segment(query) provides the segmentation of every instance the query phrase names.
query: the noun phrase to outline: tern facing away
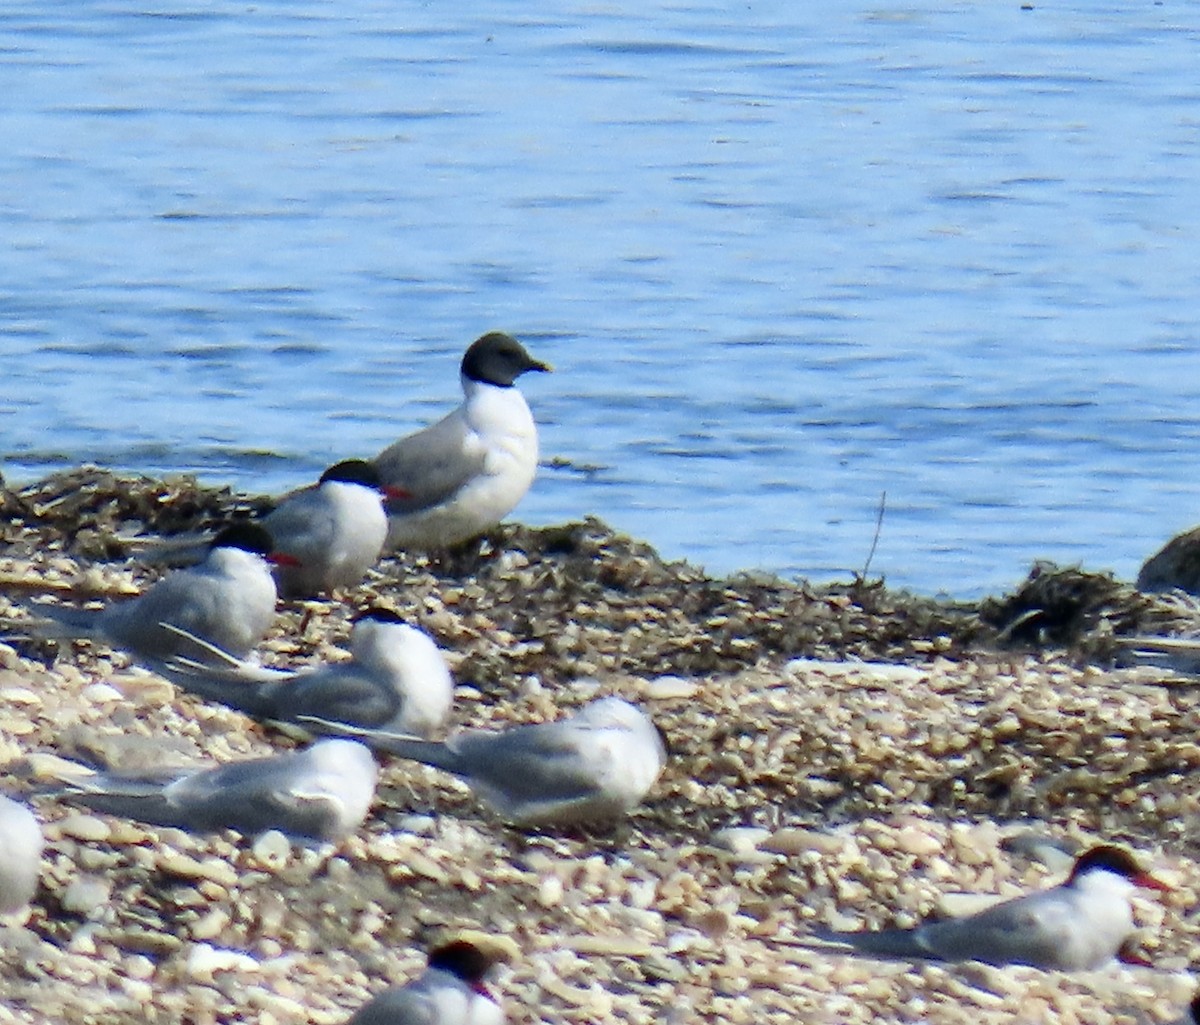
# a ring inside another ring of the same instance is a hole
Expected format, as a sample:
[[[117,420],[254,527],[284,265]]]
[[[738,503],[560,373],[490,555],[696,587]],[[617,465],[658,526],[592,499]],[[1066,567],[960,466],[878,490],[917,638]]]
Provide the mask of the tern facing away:
[[[300,725],[313,734],[324,732],[312,716],[340,723],[426,737],[443,727],[450,713],[453,697],[453,681],[441,650],[427,633],[406,623],[391,609],[371,608],[354,622],[350,636],[351,660],[288,671],[266,667],[233,656],[184,631],[176,631],[195,648],[197,659],[179,656],[154,668],[188,692],[243,712],[260,721]]]
[[[661,734],[644,711],[618,697],[607,697],[589,703],[573,715],[556,721],[517,725],[498,731],[478,729],[459,731],[443,743],[322,721],[322,731],[355,737],[380,752],[422,762],[459,776],[484,803],[507,821],[518,826],[566,825],[612,820],[625,815],[642,801],[664,767],[667,751]]]
[[[25,604],[26,608],[49,621],[34,628],[39,637],[89,637],[109,643],[140,658],[164,660],[179,652],[187,643],[162,624],[168,623],[236,655],[245,657],[266,634],[274,619],[277,596],[269,561],[287,558],[273,554],[273,539],[263,527],[249,523],[237,523],[222,530],[213,540],[206,557],[199,565],[171,572],[136,598],[92,609],[38,602]]]
[[[317,484],[292,493],[261,521],[275,541],[276,550],[291,558],[275,569],[280,596],[287,598],[307,597],[341,587],[357,585],[380,558],[387,536],[388,520],[383,504],[385,497],[403,498],[403,492],[383,485],[375,465],[363,460],[345,460],[325,469]]]
[[[534,480],[538,459],[538,433],[527,403],[514,382],[527,371],[551,371],[551,366],[532,357],[515,338],[497,331],[482,336],[467,349],[459,368],[464,396],[463,403],[439,421],[390,445],[373,460],[384,485],[401,490],[406,496],[387,499],[389,526],[388,549],[425,550],[446,548],[475,537],[499,523],[521,500]]]
[[[978,961],[994,965],[1021,964],[1049,969],[1084,970],[1099,968],[1119,956],[1135,930],[1129,898],[1138,886],[1162,891],[1169,888],[1140,868],[1128,850],[1103,844],[1090,849],[1077,858],[1068,880],[1050,889],[1009,900],[964,918],[925,923],[911,929],[822,933],[821,938],[845,943],[858,952],[888,957],[953,961]]]
[[[370,749],[359,743],[342,739],[321,739],[304,750],[233,762],[198,771],[174,768],[134,774],[102,772],[69,780],[58,793],[70,801],[103,812],[159,826],[173,827],[196,833],[214,832],[228,828],[250,837],[275,829],[299,840],[334,841],[350,834],[364,821],[374,798],[378,769]]]

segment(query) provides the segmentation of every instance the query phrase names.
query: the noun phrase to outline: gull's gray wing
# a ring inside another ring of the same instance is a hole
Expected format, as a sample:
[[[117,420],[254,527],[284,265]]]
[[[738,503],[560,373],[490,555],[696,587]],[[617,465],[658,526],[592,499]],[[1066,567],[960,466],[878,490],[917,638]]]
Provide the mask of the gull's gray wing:
[[[418,511],[446,502],[466,483],[485,471],[486,452],[465,422],[460,410],[455,410],[440,421],[417,433],[400,439],[373,460],[382,480],[388,485],[403,490],[406,495],[389,497],[385,505],[390,515],[401,515]]]

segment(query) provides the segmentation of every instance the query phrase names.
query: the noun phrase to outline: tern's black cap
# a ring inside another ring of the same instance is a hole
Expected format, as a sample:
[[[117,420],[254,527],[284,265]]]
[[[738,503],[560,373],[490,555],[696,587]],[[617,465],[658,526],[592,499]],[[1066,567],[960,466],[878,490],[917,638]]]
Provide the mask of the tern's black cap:
[[[429,955],[429,967],[449,972],[467,984],[477,984],[482,982],[494,962],[480,949],[468,941],[458,940],[434,949]]]
[[[228,525],[215,536],[210,548],[234,548],[266,557],[274,551],[274,542],[269,532],[257,523],[239,521]]]
[[[378,489],[381,484],[381,479],[377,468],[370,462],[359,459],[352,459],[339,462],[327,468],[320,477],[320,483],[333,482],[355,484]]]

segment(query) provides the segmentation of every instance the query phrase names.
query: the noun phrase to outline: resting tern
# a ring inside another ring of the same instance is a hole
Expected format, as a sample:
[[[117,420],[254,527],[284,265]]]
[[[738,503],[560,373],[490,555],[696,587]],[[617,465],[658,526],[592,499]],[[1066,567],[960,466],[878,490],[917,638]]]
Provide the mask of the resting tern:
[[[175,654],[185,642],[162,624],[169,623],[238,656],[246,656],[266,634],[274,619],[277,594],[268,561],[287,561],[287,557],[274,554],[272,538],[263,527],[248,523],[236,523],[222,530],[212,542],[205,560],[196,566],[172,572],[136,598],[110,604],[98,610],[43,603],[28,603],[28,608],[51,622],[37,627],[39,636],[88,637],[104,641],[147,660],[164,660]]]
[[[482,336],[468,348],[461,362],[462,404],[439,421],[392,444],[373,460],[384,483],[401,489],[408,497],[388,499],[389,530],[387,544],[390,549],[440,549],[465,541],[491,528],[513,509],[529,489],[535,475],[538,459],[537,429],[525,399],[515,385],[518,376],[530,371],[551,371],[551,366],[533,358],[516,339],[497,331]]]
[[[189,692],[226,705],[262,721],[296,724],[304,717],[318,717],[356,726],[427,737],[445,724],[453,699],[453,681],[441,650],[427,633],[406,623],[391,609],[371,608],[354,622],[350,636],[351,660],[287,671],[269,668],[237,658],[185,632],[176,631],[196,648],[197,659],[179,656],[155,668]],[[315,734],[322,731],[310,721],[301,724]]]
[[[32,899],[38,883],[43,845],[43,836],[38,820],[25,804],[0,794],[0,914],[7,914],[21,909]]]
[[[273,829],[302,840],[333,841],[348,835],[364,821],[374,797],[378,768],[370,750],[358,742],[341,739],[321,739],[304,750],[230,763],[198,771],[174,768],[135,774],[104,772],[69,780],[59,793],[68,800],[99,811],[151,824],[201,833],[229,828],[250,837]]]
[[[1076,859],[1068,879],[1056,887],[1003,902],[968,917],[927,923],[911,929],[896,929],[873,932],[840,932],[823,934],[823,938],[848,944],[860,952],[890,957],[956,961],[974,960],[995,965],[1022,964],[1049,969],[1082,970],[1099,968],[1117,957],[1135,930],[1129,897],[1138,886],[1163,891],[1169,887],[1142,870],[1128,851],[1110,844],[1091,848]]]
[[[426,971],[410,983],[384,991],[361,1008],[349,1020],[346,1025],[500,1025],[505,1020],[499,999],[486,983],[487,976],[495,961],[495,957],[469,941],[454,941],[431,951]]]
[[[368,729],[357,729],[326,721],[319,724],[323,731],[356,737],[380,752],[422,762],[460,776],[478,797],[504,819],[518,826],[563,825],[614,819],[625,814],[640,803],[659,776],[667,753],[662,736],[645,712],[617,697],[607,697],[587,704],[574,715],[556,721],[519,725],[499,731],[461,730],[443,743]]]

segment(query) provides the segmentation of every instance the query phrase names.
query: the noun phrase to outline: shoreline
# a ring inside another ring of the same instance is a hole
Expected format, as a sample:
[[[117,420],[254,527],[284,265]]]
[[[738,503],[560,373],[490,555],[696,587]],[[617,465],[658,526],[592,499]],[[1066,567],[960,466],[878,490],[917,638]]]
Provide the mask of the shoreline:
[[[496,823],[459,786],[433,771],[394,762],[384,768],[379,800],[361,831],[329,853],[138,826],[41,799],[36,806],[48,834],[41,887],[24,928],[0,952],[0,1005],[17,1021],[341,1023],[371,993],[416,974],[422,946],[436,930],[469,926],[510,933],[524,952],[501,982],[511,1022],[671,1021],[950,1022],[1168,1020],[1191,996],[1188,969],[1200,930],[1191,913],[1200,894],[1197,701],[1188,687],[1167,687],[1153,671],[1108,669],[1116,635],[1185,624],[1188,610],[1105,577],[1071,570],[1036,575],[1015,593],[972,605],[921,598],[866,581],[817,587],[749,574],[715,580],[685,563],[664,563],[650,547],[592,520],[545,529],[505,525],[489,540],[444,558],[387,558],[355,601],[385,601],[434,634],[449,656],[458,686],[454,725],[490,725],[550,717],[601,692],[638,700],[670,735],[675,755],[645,805],[609,834],[524,834]],[[1081,844],[1102,839],[1127,843],[1176,886],[1162,901],[1138,901],[1139,947],[1157,968],[1116,967],[1072,976],[1029,969],[887,963],[786,945],[819,924],[871,927],[945,911],[955,890],[1011,895],[1050,883],[1050,872],[1001,848],[1001,837],[1028,828]],[[247,758],[291,743],[234,712],[193,699],[99,645],[0,642],[0,763],[22,791],[39,782],[46,757],[89,753],[115,762]],[[3,593],[55,590],[76,598],[128,594],[154,574],[147,566],[111,561],[134,528],[191,530],[232,509],[251,513],[258,503],[227,491],[79,470],[4,495]],[[282,603],[263,661],[287,666],[339,655],[349,624],[344,603]]]
[[[223,509],[242,515],[269,507],[280,496],[312,482],[325,466],[316,463],[307,475],[293,472],[276,491],[240,490],[245,481],[222,477],[218,469],[163,471],[134,467],[112,468],[91,462],[63,468],[25,467],[13,481],[0,475],[0,502],[4,495],[41,494],[70,482],[121,481],[137,485],[140,489],[178,489],[202,497],[213,519]],[[636,538],[653,548],[665,563],[685,563],[715,580],[749,576],[828,588],[865,578],[857,560],[847,559],[844,568],[828,567],[819,573],[791,572],[756,564],[751,558],[743,563],[724,558],[718,569],[711,569],[703,559],[691,560],[685,545],[655,542],[650,536],[598,514],[582,512],[562,518],[543,514],[527,522],[520,505],[506,520],[506,524],[519,524],[530,530],[547,530],[583,519],[599,519],[615,532]],[[888,573],[874,573],[872,564],[879,561],[877,552],[867,562],[865,579],[884,582],[888,589],[948,605],[975,605],[1019,587],[1024,575],[1038,564],[1073,568],[1092,576],[1104,576],[1131,583],[1108,565],[1086,566],[1075,560],[1062,561],[1035,553],[1028,561],[1012,560],[1005,563],[1003,575],[993,577],[991,584],[971,585],[965,594],[953,590],[942,581],[930,581],[927,587],[888,583]],[[186,511],[176,510],[175,522],[166,524],[167,529],[178,529],[188,518]],[[551,461],[540,466],[540,472],[563,469],[563,464]],[[864,557],[871,546],[871,529],[863,539]],[[887,540],[886,514],[880,539]]]

